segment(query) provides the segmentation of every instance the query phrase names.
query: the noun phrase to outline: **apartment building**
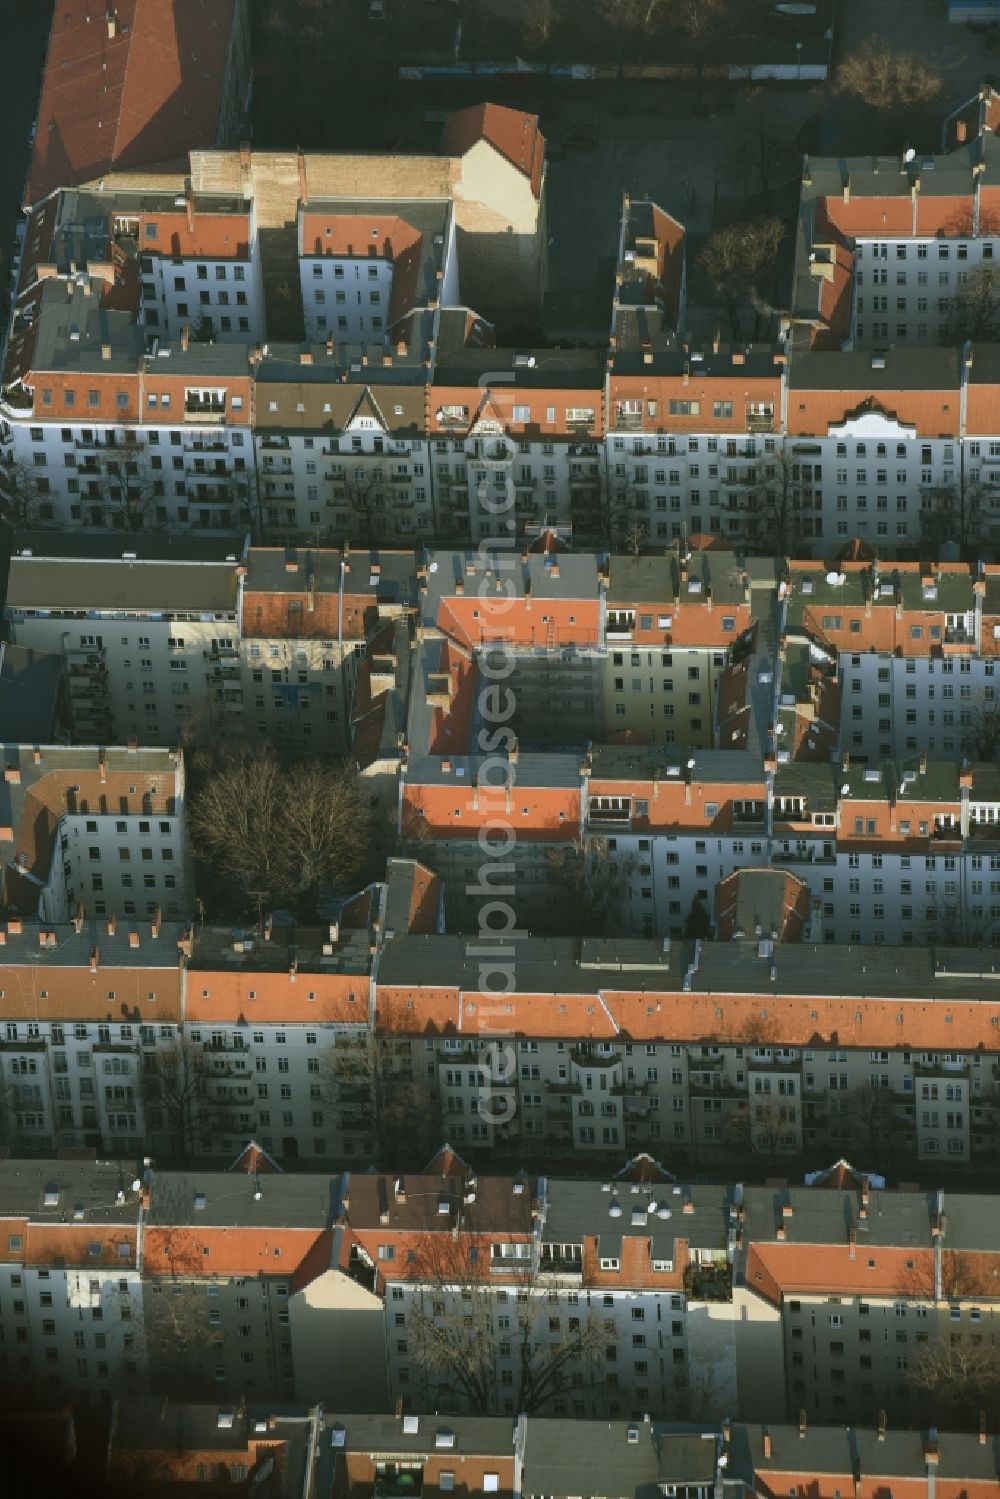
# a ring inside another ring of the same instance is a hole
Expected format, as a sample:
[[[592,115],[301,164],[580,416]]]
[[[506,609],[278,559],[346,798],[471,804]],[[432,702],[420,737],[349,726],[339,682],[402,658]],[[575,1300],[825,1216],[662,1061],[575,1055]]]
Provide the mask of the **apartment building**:
[[[85,1386],[108,1393],[225,1391],[227,1400],[307,1399],[333,1409],[401,1407],[419,1417],[438,1412],[632,1419],[717,1421],[737,1402],[750,1419],[848,1422],[880,1409],[894,1425],[915,1425],[937,1407],[909,1372],[938,1347],[989,1348],[995,1317],[996,1239],[989,1196],[895,1190],[841,1164],[804,1186],[685,1185],[644,1155],[602,1180],[479,1174],[446,1147],[420,1172],[295,1175],[252,1145],[227,1170],[143,1171],[141,1179],[101,1161],[0,1162],[0,1214],[5,1220],[0,1292],[5,1314],[4,1371],[55,1404]],[[353,1350],[350,1370],[328,1355],[345,1337]]]
[[[197,1405],[126,1396],[114,1402],[109,1469],[118,1476],[155,1473],[160,1482],[181,1482],[193,1475],[228,1483],[246,1472],[269,1499],[311,1499],[316,1494],[383,1493],[395,1487],[430,1494],[464,1490],[530,1499],[627,1499],[637,1493],[683,1489],[694,1499],[742,1495],[763,1490],[784,1496],[805,1488],[856,1483],[862,1495],[919,1483],[954,1499],[972,1486],[990,1496],[1000,1484],[991,1435],[985,1421],[978,1435],[931,1430],[895,1431],[886,1425],[835,1427],[811,1423],[804,1412],[797,1424],[731,1422],[601,1421],[522,1414],[515,1420],[440,1412],[429,1418],[405,1413],[356,1414],[347,1407],[326,1411],[291,1406],[274,1415],[267,1404],[253,1402],[245,1411],[221,1404]]]
[[[415,560],[409,553],[249,548],[217,538],[169,537],[140,533],[127,541],[102,536],[69,542],[53,532],[21,533],[10,566],[5,617],[17,647],[54,653],[65,665],[70,737],[168,746],[217,739],[267,739],[285,752],[348,749],[356,679],[367,641],[380,622],[407,619],[415,604]]]
[[[175,918],[186,912],[193,897],[183,819],[184,775],[179,754],[160,750],[14,745],[4,747],[4,820],[0,830],[0,844],[4,845],[3,891],[7,912],[48,923],[66,923],[79,917],[151,917],[160,912]]]
[[[314,1499],[330,1490],[325,1484],[332,1475],[333,1457],[321,1445],[323,1421],[319,1411],[283,1407],[277,1415],[266,1404],[208,1405],[131,1394],[113,1401],[108,1444],[107,1479],[113,1487],[154,1484],[168,1494],[172,1485],[198,1484],[204,1488],[250,1482],[261,1499]]]
[[[204,734],[210,721],[215,732],[226,722],[217,705],[223,691],[223,653],[235,652],[238,635],[238,570],[241,552],[221,540],[155,537],[141,533],[127,540],[95,537],[93,546],[49,532],[21,534],[10,564],[5,613],[13,642],[62,657],[66,676],[70,734],[74,740],[171,746]]]
[[[250,522],[254,506],[249,352],[253,303],[259,299],[249,243],[250,223],[243,201],[187,200],[182,216],[171,194],[61,192],[34,211],[28,224],[19,295],[14,306],[2,380],[4,396],[3,444],[7,498],[20,524],[133,531],[148,529],[231,531]],[[234,306],[233,318],[219,311],[223,297]],[[246,315],[234,311],[246,299]]]
[[[438,1130],[469,1149],[530,1141],[566,1157],[669,1148],[682,1160],[717,1161],[737,1150],[775,1158],[850,1150],[895,1159],[974,1161],[995,1149],[995,1020],[977,977],[988,966],[976,950],[935,959],[927,948],[862,947],[839,951],[837,975],[823,982],[823,944],[794,941],[809,911],[803,889],[787,877],[762,891],[758,877],[735,901],[726,881],[719,906],[739,912],[730,942],[661,943],[632,939],[521,939],[514,955],[481,960],[457,937],[415,935],[387,942],[378,962],[375,1027],[395,1068],[413,1081]],[[497,999],[484,991],[502,972],[510,988]],[[496,1100],[484,1106],[484,1079],[493,1070]],[[780,946],[770,932],[784,930],[794,939]],[[906,995],[934,994],[934,1007]]]
[[[140,1257],[141,1184],[123,1166],[89,1161],[42,1159],[0,1162],[0,1302],[5,1334],[0,1351],[0,1382],[7,1391],[24,1393],[38,1406],[106,1404],[117,1394],[145,1392],[148,1379]]]

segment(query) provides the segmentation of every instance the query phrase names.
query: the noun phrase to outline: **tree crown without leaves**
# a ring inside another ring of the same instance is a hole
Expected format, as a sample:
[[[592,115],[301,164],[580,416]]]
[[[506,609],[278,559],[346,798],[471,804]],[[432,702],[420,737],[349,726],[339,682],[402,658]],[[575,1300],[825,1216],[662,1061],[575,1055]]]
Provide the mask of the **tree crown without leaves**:
[[[836,71],[836,89],[882,111],[911,108],[931,104],[942,90],[942,77],[928,66],[914,53],[896,50],[876,38],[869,38],[857,50],[844,58]]]
[[[367,841],[369,814],[357,772],[350,766],[307,761],[285,768],[269,750],[246,752],[235,761],[214,771],[192,799],[188,821],[197,856],[243,883],[245,889],[262,890],[268,900],[300,905],[327,883],[344,889],[360,868]]]
[[[698,254],[699,262],[716,285],[754,285],[764,271],[771,267],[780,245],[786,234],[785,223],[777,215],[767,215],[723,227],[710,236]]]
[[[549,1343],[540,1333],[549,1309],[544,1275],[529,1258],[512,1266],[503,1283],[508,1289],[508,1326],[501,1333],[496,1315],[496,1287],[489,1266],[490,1243],[485,1239],[477,1248],[478,1268],[470,1270],[467,1246],[449,1235],[434,1234],[420,1256],[420,1276],[425,1288],[413,1305],[407,1338],[414,1362],[440,1394],[472,1411],[499,1413],[499,1392],[495,1372],[501,1343],[515,1362],[513,1395],[516,1410],[535,1415],[569,1390],[603,1382],[603,1360],[607,1338],[599,1321],[588,1313],[556,1343]],[[461,1298],[454,1292],[461,1285]]]

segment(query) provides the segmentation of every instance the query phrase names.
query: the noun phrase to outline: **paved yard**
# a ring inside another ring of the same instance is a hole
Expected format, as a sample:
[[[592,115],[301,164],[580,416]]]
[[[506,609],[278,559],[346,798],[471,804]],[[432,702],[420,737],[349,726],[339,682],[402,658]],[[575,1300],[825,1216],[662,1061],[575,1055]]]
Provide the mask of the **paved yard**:
[[[689,110],[678,111],[666,85],[662,94],[651,90],[646,103],[633,101],[628,116],[616,111],[612,98],[603,103],[571,98],[565,100],[558,120],[547,126],[547,135],[557,156],[549,165],[550,296],[544,322],[564,331],[608,331],[614,262],[618,247],[622,194],[648,195],[686,226],[691,257],[717,218],[725,217],[740,194],[740,186],[728,161],[733,141],[745,124],[747,103],[741,90],[729,95],[729,105],[703,118],[693,118]],[[792,89],[775,94],[792,135],[821,107],[816,91]],[[582,132],[593,134],[599,143],[590,151],[561,145],[566,137]]]

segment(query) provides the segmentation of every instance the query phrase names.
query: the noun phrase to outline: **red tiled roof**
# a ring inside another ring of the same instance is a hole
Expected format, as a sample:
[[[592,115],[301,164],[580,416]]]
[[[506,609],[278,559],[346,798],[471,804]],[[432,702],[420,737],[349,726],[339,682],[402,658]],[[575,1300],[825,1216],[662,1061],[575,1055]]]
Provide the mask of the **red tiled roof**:
[[[129,168],[186,155],[189,149],[214,146],[235,0],[116,0],[114,36],[110,36],[104,7],[93,0],[60,0],[55,9],[40,100],[37,134],[25,193],[26,204],[36,203],[56,188],[78,184],[114,168]]]
[[[539,130],[537,116],[489,103],[468,108],[448,116],[443,135],[443,148],[448,155],[462,156],[481,140],[485,141],[510,163],[528,177],[535,197],[539,196],[544,163],[544,139]]]

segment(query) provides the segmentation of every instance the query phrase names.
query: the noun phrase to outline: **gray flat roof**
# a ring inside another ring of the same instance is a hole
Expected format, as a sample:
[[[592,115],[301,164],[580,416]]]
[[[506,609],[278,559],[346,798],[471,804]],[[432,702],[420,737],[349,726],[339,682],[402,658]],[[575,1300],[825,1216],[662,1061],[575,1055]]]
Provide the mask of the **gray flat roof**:
[[[139,1196],[131,1190],[136,1173],[127,1162],[7,1159],[0,1161],[0,1216],[7,1218],[25,1218],[34,1223],[58,1224],[79,1221],[100,1225],[132,1224],[138,1219],[140,1208]],[[56,1202],[46,1205],[45,1197],[48,1189],[56,1195]],[[76,1213],[82,1209],[82,1220],[77,1220]]]
[[[341,1177],[316,1174],[269,1173],[256,1177],[241,1171],[153,1171],[147,1222],[152,1226],[177,1224],[223,1226],[320,1229],[331,1225],[341,1211]],[[255,1199],[255,1190],[260,1190],[260,1199]]]
[[[115,559],[46,558],[22,555],[11,558],[7,596],[8,609],[28,608],[58,611],[80,610],[106,615],[122,610],[144,614],[205,613],[235,615],[237,595],[236,560],[162,561],[119,556]]]

